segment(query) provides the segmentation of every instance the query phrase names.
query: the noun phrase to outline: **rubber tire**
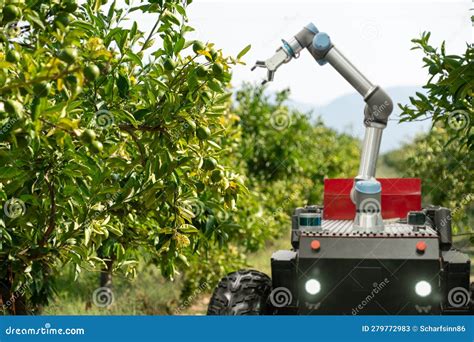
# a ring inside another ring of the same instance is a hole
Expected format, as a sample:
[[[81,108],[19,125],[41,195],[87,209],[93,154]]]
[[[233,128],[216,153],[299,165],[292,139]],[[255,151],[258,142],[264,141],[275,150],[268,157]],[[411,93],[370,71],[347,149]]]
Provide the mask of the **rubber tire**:
[[[207,315],[266,315],[271,314],[270,306],[268,302],[268,298],[270,294],[272,285],[271,280],[267,275],[261,272],[253,270],[241,270],[229,274],[220,281],[214,291],[209,303]]]

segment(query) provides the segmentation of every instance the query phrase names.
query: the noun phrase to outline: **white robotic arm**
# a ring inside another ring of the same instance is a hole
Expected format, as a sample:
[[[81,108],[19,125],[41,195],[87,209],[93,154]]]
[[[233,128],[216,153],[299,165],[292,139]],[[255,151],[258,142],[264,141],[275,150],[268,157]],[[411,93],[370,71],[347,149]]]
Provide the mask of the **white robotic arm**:
[[[262,84],[273,80],[276,70],[283,64],[299,56],[300,51],[306,48],[320,65],[328,63],[334,67],[355,89],[363,98],[366,103],[364,114],[365,135],[362,148],[359,172],[355,179],[354,186],[351,196],[356,206],[356,215],[354,225],[355,229],[362,229],[368,231],[384,229],[381,214],[381,206],[380,202],[381,188],[380,183],[375,180],[376,164],[380,147],[383,129],[387,126],[388,118],[393,109],[393,102],[383,89],[373,84],[354,66],[346,58],[332,43],[330,37],[325,33],[318,30],[314,24],[310,23],[288,41],[283,40],[283,44],[272,57],[264,61],[257,61],[252,70],[259,66],[267,69],[267,78]]]

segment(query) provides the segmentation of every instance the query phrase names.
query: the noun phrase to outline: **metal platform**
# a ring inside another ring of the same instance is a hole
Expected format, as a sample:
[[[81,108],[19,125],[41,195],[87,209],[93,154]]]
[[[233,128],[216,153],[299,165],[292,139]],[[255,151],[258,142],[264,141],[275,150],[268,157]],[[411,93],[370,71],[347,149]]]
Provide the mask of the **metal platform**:
[[[436,238],[438,237],[437,232],[432,228],[428,226],[417,226],[415,230],[413,225],[397,222],[393,220],[384,220],[384,232],[376,232],[372,233],[353,231],[353,220],[323,220],[322,225],[322,230],[318,231],[308,230],[301,230],[301,236],[335,237],[380,237],[391,238],[410,237],[417,238],[415,237]]]

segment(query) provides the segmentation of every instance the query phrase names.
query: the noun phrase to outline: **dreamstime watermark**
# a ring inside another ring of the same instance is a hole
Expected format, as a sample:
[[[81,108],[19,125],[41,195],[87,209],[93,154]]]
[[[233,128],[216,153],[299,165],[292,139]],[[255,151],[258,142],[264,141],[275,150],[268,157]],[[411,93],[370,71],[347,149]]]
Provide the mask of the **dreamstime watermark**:
[[[36,328],[17,328],[10,326],[5,329],[5,334],[8,335],[85,335],[85,329],[81,328],[53,328],[50,323],[45,323],[44,327]]]
[[[379,283],[375,282],[374,284],[373,282],[373,288],[371,292],[354,308],[352,310],[352,315],[356,315],[366,307],[377,295],[379,293],[386,287],[389,283],[390,282],[388,278],[385,278],[384,280]]]
[[[359,210],[365,213],[375,213],[380,212],[381,206],[380,202],[377,199],[373,198],[365,198],[360,204]]]
[[[5,25],[2,30],[3,35],[8,39],[13,39],[17,38],[21,35],[22,31],[22,27],[21,27],[19,22],[10,22]]]
[[[2,307],[1,305],[2,311],[4,311],[10,309],[17,301],[17,300],[22,298],[28,289],[29,283],[24,283],[20,288],[12,293],[9,299],[5,302],[4,301]],[[0,286],[3,286],[2,282],[1,284],[0,282]]]
[[[103,129],[107,128],[114,124],[114,118],[113,113],[109,111],[104,109],[101,109],[96,112],[94,116],[94,122],[95,126],[100,128]]]
[[[200,215],[204,213],[205,207],[204,203],[201,201],[197,199],[195,200],[188,200],[183,202],[184,207],[193,214],[193,218],[199,217]]]
[[[298,193],[299,192],[295,191],[288,196],[283,199],[282,203],[284,203],[284,205],[282,205],[273,210],[271,214],[268,218],[261,217],[257,217],[257,219],[258,223],[264,226],[268,225],[269,223],[269,218],[274,218],[278,215],[284,212],[292,202],[293,201],[298,198]]]
[[[380,29],[379,25],[376,20],[372,19],[367,19],[361,23],[359,28],[360,28],[361,37],[364,39],[369,40],[373,40],[379,37],[380,33]]]
[[[209,290],[209,284],[206,282],[204,282],[174,310],[174,315],[178,315],[182,313],[182,311],[189,307],[201,294]]]
[[[468,112],[464,110],[454,110],[448,114],[448,118],[447,121],[448,125],[452,130],[459,131],[469,127],[470,123],[470,117]]]
[[[291,118],[289,113],[285,111],[279,110],[278,110],[273,113],[272,114],[270,118],[270,125],[275,129],[279,131],[281,131],[287,128],[291,125]]]
[[[448,294],[448,301],[449,305],[455,308],[458,308],[463,307],[468,305],[471,299],[470,297],[471,297],[470,291],[462,287],[455,287],[450,290]]]
[[[26,208],[25,203],[21,200],[17,198],[12,197],[5,202],[3,209],[6,216],[12,219],[18,218],[26,213]]]
[[[382,104],[378,105],[373,105],[370,111],[370,116],[365,118],[364,123],[366,126],[375,121],[379,116],[385,112],[390,105],[390,103],[387,99]]]
[[[293,300],[293,296],[291,292],[288,288],[284,287],[278,287],[274,289],[270,292],[269,298],[270,302],[274,307],[279,308],[285,307],[291,304]]]
[[[98,287],[93,293],[92,297],[92,301],[94,305],[100,308],[106,308],[110,306],[114,303],[114,294],[111,288],[107,287]]]
[[[1,136],[8,133],[15,124],[17,121],[18,123],[19,118],[15,117],[16,118],[10,119],[5,125],[4,124],[0,130],[0,136]]]
[[[440,225],[443,229],[452,219],[453,215],[454,215],[461,210],[474,199],[474,195],[473,193],[469,193],[463,198],[458,206],[451,210],[450,215],[446,216],[440,221]]]

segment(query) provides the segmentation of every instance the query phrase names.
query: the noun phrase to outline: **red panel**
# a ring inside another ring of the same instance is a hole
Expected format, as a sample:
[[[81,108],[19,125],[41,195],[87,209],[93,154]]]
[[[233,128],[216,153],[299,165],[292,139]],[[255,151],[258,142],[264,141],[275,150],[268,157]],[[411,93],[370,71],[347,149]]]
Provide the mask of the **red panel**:
[[[404,218],[409,211],[421,210],[421,180],[417,178],[382,178],[377,180],[381,183],[382,189],[382,216],[384,219],[395,218]],[[324,219],[336,219],[345,220],[353,219],[355,215],[355,207],[350,198],[350,192],[352,188],[354,179],[326,179],[324,183]]]

